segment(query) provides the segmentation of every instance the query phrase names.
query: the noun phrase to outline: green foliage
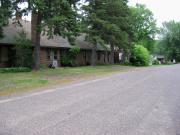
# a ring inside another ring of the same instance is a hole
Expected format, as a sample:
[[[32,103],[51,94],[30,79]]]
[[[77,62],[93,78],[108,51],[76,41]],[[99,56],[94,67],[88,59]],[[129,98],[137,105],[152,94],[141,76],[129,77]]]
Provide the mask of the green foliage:
[[[130,24],[130,11],[127,5],[127,1],[123,0],[103,1],[95,0],[91,0],[87,6],[84,6],[84,12],[85,10],[84,18],[87,28],[85,32],[87,33],[88,38],[87,38],[91,43],[95,45],[99,44],[105,46],[106,48],[110,47],[108,45],[112,46],[111,47],[111,63],[115,63],[113,61],[113,55],[114,47],[117,47],[125,49],[129,48],[131,39],[132,31]]]
[[[141,45],[135,45],[132,50],[132,56],[131,61],[133,65],[138,66],[148,66],[150,62],[150,58],[151,60],[149,52],[146,48]]]
[[[132,64],[130,61],[126,59],[123,63],[123,65],[127,66],[131,66]]]
[[[18,37],[15,38],[15,48],[14,46],[15,54],[15,58],[14,63],[15,61],[14,66],[17,67],[27,67],[32,68],[33,64],[33,53],[32,44],[30,40],[28,38],[27,40],[26,33],[24,32],[20,32],[22,33],[19,33]]]
[[[84,19],[88,29],[87,29],[86,33],[88,34],[90,41],[94,44],[98,44],[96,43],[103,44],[113,44],[116,46],[123,47],[123,45],[125,46],[129,43],[130,33],[131,35],[130,22],[130,11],[128,7],[126,2],[122,0],[107,1],[103,1],[91,0],[88,5],[84,7],[85,13],[85,17]]]
[[[103,20],[101,20],[97,14],[96,15],[98,9],[102,10],[100,8],[102,3],[101,1],[91,0],[93,1],[89,1],[89,4],[83,7],[84,11],[84,19],[83,17],[84,25],[84,31],[87,35],[86,40],[90,42],[95,45],[96,45],[102,40],[101,38],[100,29],[98,29],[98,27],[100,28],[101,26],[101,24]]]
[[[19,3],[23,3],[25,1],[23,0],[15,0],[13,4],[14,5],[14,9],[19,13],[23,14],[27,14],[30,12],[32,12],[33,16],[34,14],[38,15],[38,19],[40,24],[38,24],[37,29],[45,34],[50,38],[52,38],[54,34],[55,35],[59,35],[63,37],[67,37],[69,40],[71,44],[72,42],[73,36],[75,36],[77,35],[79,30],[78,21],[78,16],[77,12],[76,3],[80,0],[45,0],[47,1],[41,0],[28,0],[28,7],[23,9],[21,9],[18,5]]]
[[[146,49],[147,47],[148,51],[152,54],[155,50],[156,42],[154,39],[145,39],[143,40],[137,42],[137,43],[143,45]]]
[[[166,55],[166,46],[163,40],[158,40],[155,42],[154,53],[154,54],[163,55],[167,56]]]
[[[132,33],[130,23],[130,10],[128,7],[126,2],[122,0],[117,0],[113,1],[108,1],[106,5],[104,7],[105,11],[105,15],[103,16],[102,14],[104,20],[108,22],[107,24],[106,22],[104,26],[105,34],[103,32],[103,37],[107,44],[108,43],[113,44],[118,47],[122,49],[123,48],[128,48],[129,42],[131,38]]]
[[[153,60],[153,63],[151,64],[155,65],[159,65],[160,64],[158,60]]]
[[[170,21],[171,22],[166,22],[163,24],[163,28],[161,30],[161,37],[162,37],[160,42],[159,47],[163,48],[163,52],[162,53],[170,60],[174,59],[178,62],[180,62],[180,22]]]
[[[79,21],[77,9],[77,2],[80,0],[26,0],[14,0],[13,3],[14,10],[16,11],[16,14],[21,14],[19,15],[25,14],[32,13],[32,23],[33,25],[30,30],[34,32],[33,44],[35,45],[34,54],[34,68],[35,70],[39,70],[40,66],[39,49],[40,51],[40,40],[41,34],[47,35],[49,39],[50,38],[53,38],[54,35],[58,35],[68,39],[70,43],[70,44],[74,45],[75,36],[77,36],[79,31]],[[19,5],[25,1],[28,3],[28,7],[22,9]]]
[[[132,26],[134,33],[134,42],[138,44],[140,44],[147,48],[150,52],[153,52],[154,48],[154,39],[155,35],[157,32],[158,31],[156,25],[156,20],[154,18],[152,11],[149,10],[145,5],[137,4],[136,7],[131,7],[132,19]]]
[[[3,38],[4,34],[3,36],[3,27],[7,25],[8,25],[8,20],[11,16],[12,10],[11,12],[11,8],[12,4],[11,6],[11,0],[0,0],[0,38]]]
[[[75,58],[80,52],[80,48],[75,46],[73,47],[69,50],[69,53],[70,57]]]
[[[24,72],[30,72],[31,70],[31,68],[23,67],[18,67],[16,68],[0,68],[0,73],[11,73]]]
[[[80,48],[78,47],[75,47],[71,48],[70,51],[69,49],[67,54],[66,52],[66,54],[62,56],[61,60],[62,66],[68,66],[72,67],[73,65],[73,67],[78,65],[76,62],[76,57],[80,52]]]

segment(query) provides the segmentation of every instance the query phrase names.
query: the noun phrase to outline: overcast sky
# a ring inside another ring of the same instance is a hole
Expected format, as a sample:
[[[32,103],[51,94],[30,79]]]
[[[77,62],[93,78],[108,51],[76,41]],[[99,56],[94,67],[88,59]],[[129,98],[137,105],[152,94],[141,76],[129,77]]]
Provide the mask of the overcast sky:
[[[157,21],[157,24],[159,27],[162,26],[162,22],[167,21],[173,20],[178,21],[180,21],[180,0],[129,0],[129,5],[133,6],[137,3],[144,4],[154,13],[154,16]]]

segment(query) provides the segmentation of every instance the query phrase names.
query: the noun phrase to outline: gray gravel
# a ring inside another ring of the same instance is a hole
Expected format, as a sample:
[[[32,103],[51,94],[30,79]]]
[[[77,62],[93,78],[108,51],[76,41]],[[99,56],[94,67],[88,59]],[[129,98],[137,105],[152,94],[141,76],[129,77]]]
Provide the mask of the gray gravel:
[[[81,83],[61,88],[55,90],[35,93],[17,97],[12,97],[9,99],[0,99],[0,135],[180,135],[180,65],[174,65],[170,66],[143,69],[139,71],[134,71],[115,75],[101,79]]]

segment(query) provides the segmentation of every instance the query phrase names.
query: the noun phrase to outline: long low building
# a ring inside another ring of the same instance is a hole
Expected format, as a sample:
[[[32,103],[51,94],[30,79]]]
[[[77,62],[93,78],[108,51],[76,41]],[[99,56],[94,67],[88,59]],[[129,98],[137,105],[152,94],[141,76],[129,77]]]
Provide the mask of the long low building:
[[[55,36],[51,39],[50,39],[46,36],[41,35],[40,48],[40,64],[44,66],[49,66],[53,61],[57,61],[58,66],[62,66],[61,59],[66,52],[67,54],[69,49],[73,47],[74,46],[71,46],[67,39],[65,39],[59,36]],[[12,48],[14,44],[15,38],[19,35],[17,34],[23,30],[27,35],[27,39],[31,39],[31,22],[23,20],[21,22],[22,26],[21,27],[15,23],[14,23],[10,21],[9,25],[6,27],[4,27],[4,38],[0,40],[0,67],[7,67],[11,66],[11,62],[10,62],[9,58],[11,55]],[[91,62],[92,44],[86,41],[85,40],[85,35],[83,34],[78,37],[77,38],[75,42],[77,46],[81,49],[80,53],[77,55],[76,59],[76,63],[80,66],[86,65],[90,65]],[[105,55],[107,55],[108,61],[109,63],[110,58],[110,54],[109,50],[108,53],[101,45],[97,46],[97,64],[105,64]]]

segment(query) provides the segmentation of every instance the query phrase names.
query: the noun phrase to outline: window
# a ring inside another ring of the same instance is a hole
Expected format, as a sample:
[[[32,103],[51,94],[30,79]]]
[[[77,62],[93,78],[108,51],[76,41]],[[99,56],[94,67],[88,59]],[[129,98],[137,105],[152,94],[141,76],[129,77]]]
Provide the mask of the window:
[[[48,49],[46,50],[47,54],[47,59],[50,60],[51,58],[51,53],[50,49]]]

